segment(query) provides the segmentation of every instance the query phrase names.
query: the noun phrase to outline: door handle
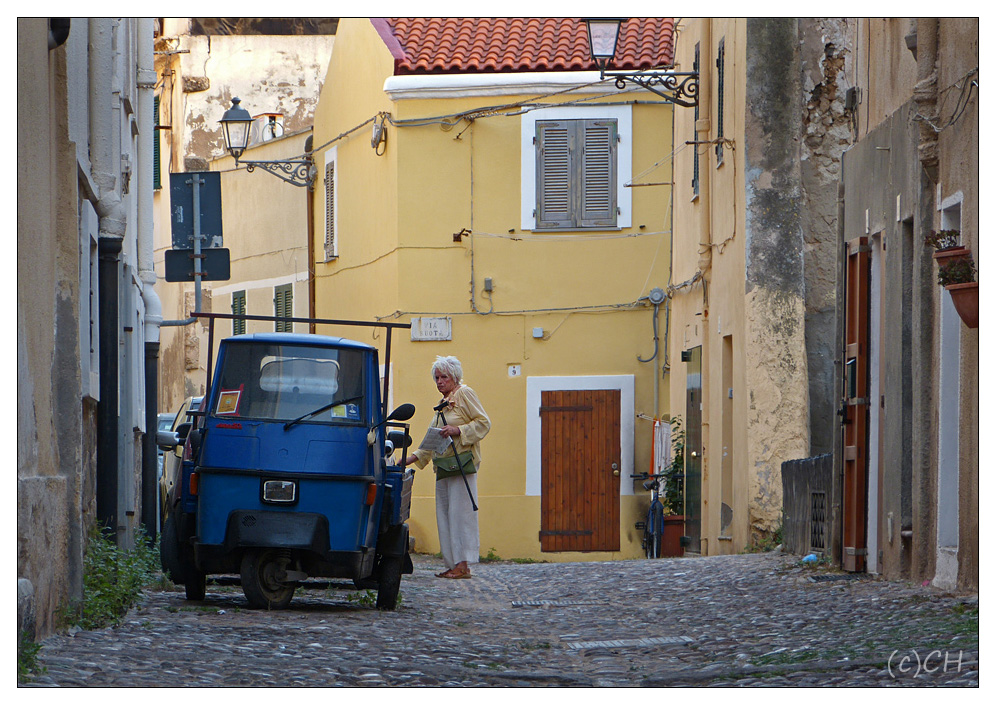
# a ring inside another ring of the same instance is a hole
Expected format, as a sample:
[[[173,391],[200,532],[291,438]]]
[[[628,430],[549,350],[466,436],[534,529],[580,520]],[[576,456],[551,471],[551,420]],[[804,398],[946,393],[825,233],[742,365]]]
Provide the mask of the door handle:
[[[611,466],[613,470],[613,475],[618,477],[620,474],[620,472],[618,468],[618,464],[614,462]]]

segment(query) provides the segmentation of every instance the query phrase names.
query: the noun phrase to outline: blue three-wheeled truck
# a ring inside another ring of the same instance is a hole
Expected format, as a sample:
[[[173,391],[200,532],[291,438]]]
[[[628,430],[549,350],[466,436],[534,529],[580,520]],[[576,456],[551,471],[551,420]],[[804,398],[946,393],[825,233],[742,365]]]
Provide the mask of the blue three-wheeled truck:
[[[209,386],[200,409],[191,413],[192,421],[156,437],[162,448],[185,447],[163,507],[161,546],[163,565],[175,582],[184,584],[187,599],[204,600],[207,575],[239,574],[250,607],[274,609],[287,608],[297,587],[310,577],[350,578],[359,588],[377,588],[377,608],[392,610],[396,607],[402,574],[412,572],[408,526],[413,470],[403,465],[410,439],[407,423],[416,409],[404,403],[388,415],[385,403],[389,383],[391,331],[409,324],[206,314],[196,314],[209,320],[209,350],[213,350],[214,324],[217,319],[275,320],[337,325],[376,326],[386,330],[386,360],[381,368],[376,347],[338,337],[289,333],[258,333],[229,337],[220,342],[215,370],[208,360]],[[393,461],[394,450],[401,450],[401,466]]]

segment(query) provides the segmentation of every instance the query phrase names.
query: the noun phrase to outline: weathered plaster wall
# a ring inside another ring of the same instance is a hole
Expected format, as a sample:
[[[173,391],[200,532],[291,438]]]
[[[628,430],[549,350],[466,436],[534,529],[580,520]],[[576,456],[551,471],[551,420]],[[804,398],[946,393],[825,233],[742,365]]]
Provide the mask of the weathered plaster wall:
[[[852,143],[852,115],[845,110],[846,70],[853,62],[853,54],[847,42],[854,21],[841,18],[800,18],[799,23],[800,52],[804,101],[802,124],[804,138],[800,144],[802,195],[805,203],[801,223],[804,239],[805,317],[808,367],[810,424],[810,456],[826,453],[833,449],[833,425],[836,421],[833,380],[836,285],[837,187],[841,172],[840,164],[843,153]]]
[[[158,43],[156,68],[161,82],[156,94],[161,96],[161,124],[170,126],[162,132],[162,190],[156,194],[155,243],[156,272],[163,276],[165,250],[171,246],[169,199],[169,172],[202,171],[212,169],[211,160],[224,156],[224,142],[218,122],[236,96],[253,116],[267,112],[283,113],[287,138],[310,128],[331,55],[335,35],[190,35],[189,19],[166,19],[163,34]],[[174,412],[186,397],[202,394],[206,383],[207,326],[200,323],[181,327],[167,326],[161,331],[159,412]],[[258,170],[245,178],[258,182],[258,194],[247,212],[239,213],[230,195],[222,197],[226,247],[238,246],[241,223],[260,222],[259,215],[277,213],[287,191],[295,191],[302,201],[305,192]],[[161,278],[157,283],[165,320],[184,320],[193,309],[194,284],[166,282]],[[201,308],[205,311],[230,312],[231,282],[204,283]],[[303,153],[302,141],[295,138],[292,148],[286,140],[275,140],[263,155],[246,155],[252,159],[290,159]],[[272,314],[272,282],[269,300],[250,301],[251,313]],[[295,309],[302,303],[307,312],[307,287],[294,293]],[[210,290],[221,286],[226,293],[213,303]],[[306,232],[293,232],[294,240],[306,246]],[[270,219],[269,236],[282,232]],[[282,245],[271,242],[267,251],[278,252]],[[266,193],[276,193],[276,200],[265,198]],[[295,207],[295,216],[305,206]],[[232,168],[231,159],[223,168]]]
[[[748,429],[749,520],[753,534],[771,532],[777,527],[782,509],[780,463],[809,454],[808,393],[805,318],[804,242],[802,229],[800,154],[797,136],[801,134],[801,88],[798,70],[799,30],[795,19],[747,19],[745,150],[746,154],[746,298],[745,302],[747,369],[752,371]]]

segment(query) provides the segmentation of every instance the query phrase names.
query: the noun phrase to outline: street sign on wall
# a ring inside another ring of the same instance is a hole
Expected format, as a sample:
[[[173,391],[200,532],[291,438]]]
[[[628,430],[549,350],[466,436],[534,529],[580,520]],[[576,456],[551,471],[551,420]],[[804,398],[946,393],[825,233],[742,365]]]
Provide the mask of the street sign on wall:
[[[201,248],[219,248],[223,247],[222,228],[222,207],[220,181],[220,172],[186,172],[170,174],[170,200],[172,236],[172,245],[174,249],[189,250],[193,249],[194,224],[193,189],[192,177],[196,176],[200,179],[198,199],[200,215],[199,230],[203,238]]]

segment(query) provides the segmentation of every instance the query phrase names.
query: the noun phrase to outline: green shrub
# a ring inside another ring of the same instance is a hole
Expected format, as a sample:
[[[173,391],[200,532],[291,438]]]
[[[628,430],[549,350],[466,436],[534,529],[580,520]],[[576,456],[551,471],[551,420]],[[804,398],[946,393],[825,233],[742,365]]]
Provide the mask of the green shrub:
[[[62,620],[65,625],[75,624],[84,629],[95,629],[117,624],[131,606],[137,602],[143,587],[155,584],[159,571],[158,546],[150,543],[142,527],[136,529],[133,549],[125,550],[117,546],[112,536],[100,527],[95,527],[88,537],[83,562],[83,602],[70,604],[62,613]]]
[[[37,655],[41,648],[41,644],[34,642],[28,632],[24,631],[19,635],[17,656],[18,666],[18,672],[17,679],[18,683],[27,682],[31,680],[34,676],[45,672],[45,668],[38,665]]]
[[[672,515],[684,515],[684,490],[685,468],[684,463],[685,441],[685,433],[679,416],[674,416],[670,419],[671,431],[672,463],[662,469],[664,478],[660,491],[660,500],[664,506],[665,514]]]

